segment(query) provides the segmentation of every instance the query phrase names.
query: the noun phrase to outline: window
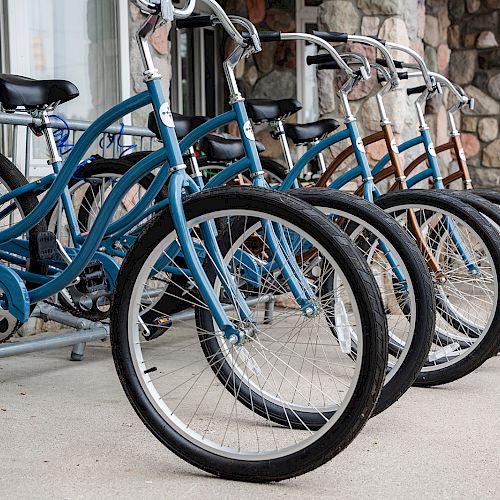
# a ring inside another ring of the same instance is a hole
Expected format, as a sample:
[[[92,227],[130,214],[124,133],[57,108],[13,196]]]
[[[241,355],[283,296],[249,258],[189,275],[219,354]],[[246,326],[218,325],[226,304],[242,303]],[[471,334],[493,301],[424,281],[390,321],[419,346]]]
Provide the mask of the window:
[[[193,30],[173,30],[171,34],[172,48],[172,76],[171,85],[172,109],[177,112],[188,115],[201,115],[214,116],[223,110],[223,97],[224,81],[222,77],[222,61],[220,56],[221,38],[220,29],[208,28]]]
[[[129,81],[129,68],[122,68],[124,60],[128,60],[128,25],[123,26],[128,6],[125,0],[3,0],[7,8],[7,35],[8,45],[6,57],[9,63],[10,72],[39,79],[66,79],[71,81],[79,88],[80,96],[58,108],[56,112],[70,119],[93,120],[104,111],[128,95]],[[46,156],[44,140],[34,139],[31,148],[30,174],[35,176],[44,175],[48,169],[43,167]],[[21,143],[18,149],[25,150],[24,139]]]

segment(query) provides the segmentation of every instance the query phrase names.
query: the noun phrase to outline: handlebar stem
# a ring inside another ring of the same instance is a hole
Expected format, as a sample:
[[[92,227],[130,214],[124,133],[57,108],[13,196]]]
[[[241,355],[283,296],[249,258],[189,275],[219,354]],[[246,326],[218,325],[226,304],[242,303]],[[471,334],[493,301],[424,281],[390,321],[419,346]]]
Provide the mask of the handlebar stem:
[[[155,29],[159,21],[159,15],[149,15],[144,23],[136,34],[136,40],[138,44],[140,53],[144,68],[144,72],[143,72],[145,81],[148,81],[161,78],[161,75],[155,67],[150,50],[147,38]]]
[[[246,50],[245,47],[237,46],[227,59],[224,61],[223,65],[224,71],[228,85],[229,89],[230,97],[230,104],[243,100],[243,97],[240,92],[237,84],[234,69],[241,60],[244,55]]]

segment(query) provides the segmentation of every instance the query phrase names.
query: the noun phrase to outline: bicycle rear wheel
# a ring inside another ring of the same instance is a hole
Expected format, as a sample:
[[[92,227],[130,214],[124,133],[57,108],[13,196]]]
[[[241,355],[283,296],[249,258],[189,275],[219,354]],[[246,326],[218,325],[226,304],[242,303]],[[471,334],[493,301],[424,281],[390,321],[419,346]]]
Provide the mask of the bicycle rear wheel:
[[[500,239],[497,231],[473,208],[443,191],[407,190],[384,195],[375,202],[404,226],[408,227],[408,211],[412,210],[416,216],[424,241],[439,267],[438,273],[433,272],[438,313],[433,346],[426,362],[417,380],[417,385],[429,386],[451,382],[466,375],[479,367],[487,359],[496,352],[500,330],[499,286],[500,266]]]
[[[28,192],[8,202],[1,207],[0,226],[0,231],[7,228],[26,217],[38,204],[38,198],[33,194]],[[27,184],[27,180],[13,163],[4,156],[0,154],[0,195],[3,195]],[[18,254],[10,252],[0,245],[0,248],[2,253],[1,262],[15,269],[32,273],[44,275],[47,271],[46,265],[34,259],[27,259],[21,258]],[[0,343],[6,341],[11,338],[21,325],[6,309],[0,309]],[[30,229],[26,237],[37,232],[46,231],[45,221],[41,220],[37,225]],[[30,288],[31,284],[28,282],[26,287]],[[33,303],[31,310],[36,306]],[[2,292],[0,289],[0,296]]]
[[[311,207],[287,195],[251,187],[225,187],[193,195],[184,203],[187,220],[200,256],[209,255],[199,230],[201,223],[221,220],[228,231],[237,226],[244,229],[232,241],[225,255],[227,264],[235,283],[246,293],[253,320],[245,322],[216,270],[213,285],[234,325],[245,331],[244,343],[233,344],[218,329],[197,288],[185,269],[180,269],[172,249],[176,247],[177,237],[168,212],[161,212],[140,236],[125,259],[118,278],[112,309],[111,337],[114,360],[123,387],[136,412],[153,434],[173,452],[199,468],[225,478],[258,482],[275,481],[297,476],[323,464],[348,445],[364,425],[375,405],[383,381],[387,359],[387,327],[378,290],[366,263],[342,232]],[[314,289],[314,309],[306,313],[292,296],[290,283],[274,259],[272,247],[267,246],[270,223],[286,236],[287,244],[307,245],[315,255],[314,263],[297,260],[303,287]],[[334,294],[330,286],[333,275],[360,345],[356,357],[342,350],[329,322]],[[183,272],[188,279],[184,312],[170,316],[158,310],[156,320],[145,325],[141,319],[146,311],[153,311],[161,296],[168,293],[171,276]],[[280,295],[285,300],[276,306],[272,323],[266,320],[266,296],[249,294],[248,285],[258,279],[280,283]],[[164,333],[151,342],[144,339],[145,328],[163,327]],[[223,383],[217,378],[218,371],[230,365],[233,374]],[[210,341],[220,346],[215,353],[208,353],[204,347]],[[209,268],[212,261],[206,256],[205,267]],[[243,391],[248,397],[245,402],[240,401]],[[249,266],[256,274],[248,273]]]

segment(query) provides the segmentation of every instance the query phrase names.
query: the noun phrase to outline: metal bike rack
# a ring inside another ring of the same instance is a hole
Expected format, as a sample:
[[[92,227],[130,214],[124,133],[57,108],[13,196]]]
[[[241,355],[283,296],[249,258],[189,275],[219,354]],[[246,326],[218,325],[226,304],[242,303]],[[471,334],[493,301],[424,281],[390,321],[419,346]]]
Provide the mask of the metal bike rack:
[[[18,166],[26,177],[30,177],[30,168],[32,145],[32,134],[23,132],[22,128],[42,121],[38,119],[34,119],[26,113],[10,113],[0,112],[0,151]],[[137,147],[132,150],[133,152],[148,149],[153,149],[155,135],[148,128],[125,125],[114,125],[107,128],[101,136],[102,147],[98,148],[101,156],[115,158],[119,156],[119,150],[115,147],[106,147],[106,136],[111,135],[116,136],[120,134],[125,137],[138,139]],[[92,122],[76,120],[65,120],[70,130],[70,143],[75,144],[78,139],[78,135],[88,129]],[[66,130],[65,124],[59,119],[51,118],[49,127],[58,130]],[[19,150],[21,132],[25,136],[23,152]]]
[[[93,322],[83,318],[78,318],[60,309],[56,306],[45,303],[40,303],[36,305],[31,317],[39,318],[45,321],[54,321],[76,329],[74,332],[56,333],[50,336],[39,339],[29,340],[22,340],[10,343],[0,344],[0,358],[22,354],[47,350],[68,346],[74,346],[71,355],[71,359],[80,361],[83,357],[86,343],[92,341],[101,340],[103,341],[109,338],[109,325],[102,323]]]

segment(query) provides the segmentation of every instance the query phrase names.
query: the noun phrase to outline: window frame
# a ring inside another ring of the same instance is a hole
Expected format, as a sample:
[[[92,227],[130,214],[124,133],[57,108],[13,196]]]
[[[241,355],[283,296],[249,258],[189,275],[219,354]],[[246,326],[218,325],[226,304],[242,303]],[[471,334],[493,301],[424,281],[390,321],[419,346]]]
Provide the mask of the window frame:
[[[193,65],[199,78],[194,77],[194,113],[198,115],[206,116],[205,69],[205,34],[208,30],[214,34],[215,46],[220,46],[223,41],[221,30],[214,27],[206,27],[191,30],[193,41]],[[172,77],[170,83],[171,104],[173,110],[181,114],[186,111],[183,108],[182,72],[182,60],[179,49],[181,35],[183,31],[172,27],[170,36],[171,44],[171,63]],[[220,53],[217,50],[214,55],[214,65],[218,70],[214,73],[217,75],[215,83],[215,108],[218,113],[223,112],[224,100],[224,79],[221,75],[222,58]],[[203,12],[203,10],[197,13],[205,14],[209,14],[210,11]]]
[[[306,68],[305,51],[305,41],[297,41],[297,48],[296,52],[297,56],[296,72],[297,84],[297,97],[300,102],[304,103],[307,91],[305,77]],[[306,25],[312,23],[317,23],[318,6],[305,6],[305,0],[296,0],[296,23],[298,32],[306,32]],[[303,109],[298,114],[299,121],[305,121],[305,110]]]

